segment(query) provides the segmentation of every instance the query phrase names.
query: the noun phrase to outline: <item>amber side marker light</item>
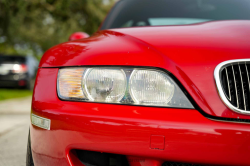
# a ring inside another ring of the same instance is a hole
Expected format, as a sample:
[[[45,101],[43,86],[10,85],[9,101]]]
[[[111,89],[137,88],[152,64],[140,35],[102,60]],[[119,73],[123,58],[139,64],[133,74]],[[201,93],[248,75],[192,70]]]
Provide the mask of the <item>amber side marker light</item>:
[[[44,118],[33,114],[31,114],[31,120],[32,124],[38,127],[45,129],[50,130],[50,128],[51,120],[49,119]]]

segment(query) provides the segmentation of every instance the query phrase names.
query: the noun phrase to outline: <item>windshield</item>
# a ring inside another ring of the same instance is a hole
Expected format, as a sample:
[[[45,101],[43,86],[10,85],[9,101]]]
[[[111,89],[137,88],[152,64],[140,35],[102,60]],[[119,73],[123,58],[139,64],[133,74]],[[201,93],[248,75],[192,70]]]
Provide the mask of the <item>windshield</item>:
[[[209,21],[222,20],[250,20],[250,0],[120,0],[111,11],[102,25],[101,29],[107,29],[128,27],[145,26],[173,25],[184,25],[189,24],[200,23]]]

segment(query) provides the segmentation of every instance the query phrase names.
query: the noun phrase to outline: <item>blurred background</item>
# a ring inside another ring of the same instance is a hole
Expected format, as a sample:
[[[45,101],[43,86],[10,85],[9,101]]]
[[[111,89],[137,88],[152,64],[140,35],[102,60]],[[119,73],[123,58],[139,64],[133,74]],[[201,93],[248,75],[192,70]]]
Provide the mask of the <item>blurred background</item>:
[[[59,43],[67,41],[70,35],[74,32],[81,31],[86,32],[91,35],[96,31],[109,10],[113,6],[114,0],[0,0],[0,52],[7,54],[18,54],[33,55],[39,59],[46,50],[50,48],[50,47]]]
[[[38,65],[43,53],[51,47],[60,43],[68,41],[70,35],[76,32],[85,32],[91,35],[97,31],[101,23],[110,9],[114,4],[116,0],[0,0],[0,166],[25,166],[25,160],[29,125],[29,116],[31,104],[31,97]]]

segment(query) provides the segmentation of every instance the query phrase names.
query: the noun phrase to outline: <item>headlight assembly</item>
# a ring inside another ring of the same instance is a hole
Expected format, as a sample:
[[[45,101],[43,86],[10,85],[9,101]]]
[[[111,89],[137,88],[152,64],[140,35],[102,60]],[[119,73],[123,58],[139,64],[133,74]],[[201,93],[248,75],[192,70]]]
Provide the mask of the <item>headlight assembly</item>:
[[[71,68],[63,68],[59,70],[57,82],[57,90],[59,98],[65,100],[84,101],[104,103],[112,103],[134,105],[139,105],[183,108],[193,108],[193,106],[175,82],[166,73],[156,69],[134,68],[101,67],[93,67],[89,68],[77,67]]]

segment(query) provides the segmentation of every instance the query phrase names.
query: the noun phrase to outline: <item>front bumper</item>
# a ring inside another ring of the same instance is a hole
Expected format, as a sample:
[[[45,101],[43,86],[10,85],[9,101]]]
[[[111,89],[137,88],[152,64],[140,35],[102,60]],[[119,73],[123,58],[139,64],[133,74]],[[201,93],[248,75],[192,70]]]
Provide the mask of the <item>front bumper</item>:
[[[31,125],[31,141],[33,157],[36,166],[52,165],[69,166],[81,166],[80,162],[70,151],[77,149],[102,152],[126,155],[127,156],[137,156],[145,160],[166,161],[175,161],[187,163],[196,163],[210,165],[250,165],[250,124],[244,124],[228,122],[221,122],[208,119],[202,115],[197,110],[158,108],[104,104],[77,102],[62,101],[58,99],[56,92],[56,83],[57,69],[45,69],[39,70],[32,103],[32,113],[51,120],[50,130],[45,130],[35,126]],[[164,138],[163,148],[151,148],[155,146],[162,147],[162,141],[158,142],[152,142],[153,136],[159,136]]]

